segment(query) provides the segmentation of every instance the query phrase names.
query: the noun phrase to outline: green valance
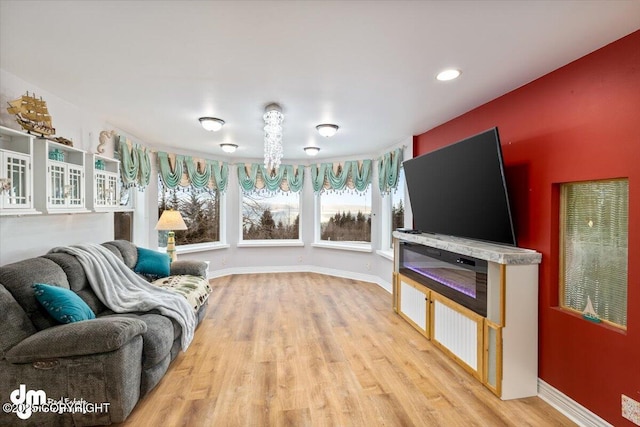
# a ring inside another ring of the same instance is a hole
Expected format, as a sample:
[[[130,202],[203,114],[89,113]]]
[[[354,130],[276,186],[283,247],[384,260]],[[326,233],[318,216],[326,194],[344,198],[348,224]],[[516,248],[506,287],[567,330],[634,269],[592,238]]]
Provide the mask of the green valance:
[[[296,166],[290,165],[280,165],[278,169],[267,170],[263,164],[254,163],[244,165],[238,164],[238,172],[239,184],[243,191],[247,192],[256,191],[266,191],[272,193],[280,191],[285,192],[298,192],[302,189],[304,177],[304,167],[301,165]]]
[[[339,163],[332,163],[312,164],[310,168],[313,188],[316,193],[324,189],[343,190],[346,188],[354,189],[360,192],[365,191],[371,182],[371,177],[372,161],[368,159],[360,161],[347,161],[343,164]]]
[[[226,192],[228,181],[229,171],[227,162],[219,162],[216,160],[210,160],[210,166],[212,173],[213,180],[214,180],[218,190],[222,193]]]
[[[197,162],[192,159],[193,158],[185,155],[184,160],[186,168],[187,174],[190,179],[191,185],[195,188],[200,189],[205,187],[208,183],[211,177],[211,167],[207,160],[203,162]]]
[[[179,186],[184,187],[191,186],[196,189],[216,189],[222,193],[226,190],[228,179],[228,164],[225,162],[219,162],[215,160],[203,159],[196,159],[190,156],[186,156],[161,152],[157,152],[159,174],[165,186],[171,190]]]
[[[151,171],[149,154],[147,149],[137,144],[132,143],[122,136],[118,136],[118,151],[121,162],[121,179],[125,188],[136,187],[143,189],[149,184]]]
[[[393,151],[385,154],[378,160],[378,174],[379,188],[382,195],[388,194],[397,187],[400,170],[403,158],[403,152],[402,148],[398,148]]]

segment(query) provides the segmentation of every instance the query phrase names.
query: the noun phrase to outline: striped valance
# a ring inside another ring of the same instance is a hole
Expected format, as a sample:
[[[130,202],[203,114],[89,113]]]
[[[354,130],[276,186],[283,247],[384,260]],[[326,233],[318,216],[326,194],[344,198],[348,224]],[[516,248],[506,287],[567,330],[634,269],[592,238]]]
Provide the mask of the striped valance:
[[[388,194],[397,187],[403,156],[403,152],[402,148],[398,148],[385,154],[378,160],[378,176],[379,188],[382,195]]]
[[[151,169],[150,164],[149,150],[141,145],[132,143],[130,140],[122,136],[118,136],[118,151],[121,164],[121,179],[125,188],[136,187],[143,189],[150,183],[150,173]]]
[[[336,190],[340,191],[346,188],[354,189],[360,192],[365,191],[371,182],[371,177],[372,161],[369,159],[358,161],[347,161],[343,163],[329,163],[313,164],[310,166],[313,188],[316,193],[325,190]]]
[[[255,163],[249,164],[238,164],[238,177],[241,189],[246,192],[261,191],[272,193],[280,191],[285,192],[298,192],[303,188],[304,172],[304,167],[301,165],[296,166],[292,165],[281,165],[276,169],[267,170],[263,164]]]
[[[221,192],[226,191],[228,180],[228,163],[215,160],[195,158],[188,156],[163,152],[158,152],[158,170],[163,183],[168,189],[173,189],[179,186],[183,187],[187,187],[191,186],[196,189],[216,189]]]

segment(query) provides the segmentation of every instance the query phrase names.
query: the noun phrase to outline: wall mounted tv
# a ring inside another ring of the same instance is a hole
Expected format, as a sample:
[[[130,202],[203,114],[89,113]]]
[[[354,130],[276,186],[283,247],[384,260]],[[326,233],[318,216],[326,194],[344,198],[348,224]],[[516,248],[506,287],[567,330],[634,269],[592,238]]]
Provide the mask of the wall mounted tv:
[[[497,127],[407,161],[403,163],[414,221],[414,227],[421,232],[454,236],[516,246],[516,241],[505,177],[499,136]]]

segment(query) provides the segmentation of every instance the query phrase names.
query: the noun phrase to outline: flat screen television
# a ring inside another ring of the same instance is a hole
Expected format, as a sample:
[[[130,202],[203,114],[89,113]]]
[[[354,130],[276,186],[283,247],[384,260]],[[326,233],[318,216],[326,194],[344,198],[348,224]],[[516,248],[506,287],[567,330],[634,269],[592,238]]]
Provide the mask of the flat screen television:
[[[412,159],[403,162],[404,171],[414,220],[414,227],[421,232],[447,235],[515,246],[516,240],[505,176],[499,135],[497,127]]]

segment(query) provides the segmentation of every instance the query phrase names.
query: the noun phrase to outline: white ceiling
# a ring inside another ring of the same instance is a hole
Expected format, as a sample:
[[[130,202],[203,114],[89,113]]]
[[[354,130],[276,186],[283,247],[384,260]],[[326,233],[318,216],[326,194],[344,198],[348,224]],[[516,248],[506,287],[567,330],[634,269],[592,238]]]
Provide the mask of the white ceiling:
[[[640,1],[141,1],[0,1],[0,68],[103,118],[146,144],[165,148],[177,147],[206,154],[223,155],[217,144],[226,141],[240,145],[235,158],[260,158],[263,154],[262,116],[266,103],[277,102],[283,107],[285,159],[304,159],[303,146],[321,146],[320,158],[378,153],[412,135],[419,134],[543,75],[640,28]],[[227,123],[219,133],[206,132],[197,121],[200,116],[217,116]],[[458,67],[464,74],[455,82],[437,83],[434,74],[446,67]],[[316,134],[315,125],[326,122],[340,125],[337,136],[327,139]]]

